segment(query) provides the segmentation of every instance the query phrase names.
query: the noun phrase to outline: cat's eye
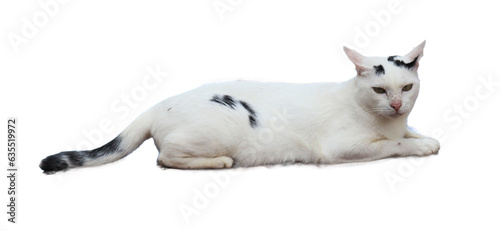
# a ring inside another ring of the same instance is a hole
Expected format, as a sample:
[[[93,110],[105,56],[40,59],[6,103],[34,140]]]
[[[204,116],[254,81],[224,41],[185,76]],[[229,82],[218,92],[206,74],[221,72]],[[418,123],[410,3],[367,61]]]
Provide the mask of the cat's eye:
[[[372,87],[373,91],[379,94],[385,94],[386,92],[387,91],[383,88],[379,87],[373,87],[373,89]]]
[[[412,89],[413,84],[407,84],[409,85],[405,85],[402,89],[404,91],[408,91]]]

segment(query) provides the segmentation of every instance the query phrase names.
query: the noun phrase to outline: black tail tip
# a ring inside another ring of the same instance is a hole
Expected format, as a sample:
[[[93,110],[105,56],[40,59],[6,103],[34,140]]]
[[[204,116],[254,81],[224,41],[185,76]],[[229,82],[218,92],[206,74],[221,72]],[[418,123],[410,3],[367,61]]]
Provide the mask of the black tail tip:
[[[39,166],[44,172],[46,174],[52,174],[61,171],[66,170],[69,166],[67,162],[60,157],[62,156],[56,155],[51,155],[53,156],[49,156],[42,160]]]

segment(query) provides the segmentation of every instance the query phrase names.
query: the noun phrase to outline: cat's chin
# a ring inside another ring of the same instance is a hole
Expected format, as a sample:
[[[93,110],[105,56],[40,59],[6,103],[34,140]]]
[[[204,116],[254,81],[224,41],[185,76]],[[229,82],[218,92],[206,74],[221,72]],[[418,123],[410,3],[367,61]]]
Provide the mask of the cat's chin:
[[[401,116],[403,114],[395,113],[389,116],[391,118],[397,118]]]
[[[400,117],[406,114],[406,113],[395,112],[389,115],[387,115],[385,116],[391,118],[395,119]]]

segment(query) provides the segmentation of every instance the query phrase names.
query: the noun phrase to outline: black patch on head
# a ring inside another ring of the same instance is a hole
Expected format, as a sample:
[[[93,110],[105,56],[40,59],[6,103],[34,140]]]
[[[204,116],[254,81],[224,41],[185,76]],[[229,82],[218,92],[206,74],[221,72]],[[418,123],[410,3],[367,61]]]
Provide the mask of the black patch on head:
[[[410,69],[414,68],[415,65],[419,57],[418,55],[413,61],[409,63],[404,65],[406,68]]]
[[[410,70],[414,67],[419,56],[416,57],[413,61],[409,63],[405,63],[404,61],[395,59],[395,57],[399,57],[397,56],[390,56],[389,58],[388,56],[388,61],[395,63],[393,64],[399,67],[403,67],[406,68]]]
[[[236,105],[236,103],[232,97],[228,95],[224,95],[222,98],[218,95],[214,95],[210,101],[218,103],[224,106],[230,107],[230,108],[234,109]]]
[[[239,101],[242,106],[248,111],[249,115],[248,117],[249,117],[250,126],[253,128],[257,126],[258,125],[256,117],[256,113],[250,105],[244,101]]]
[[[381,75],[385,74],[385,70],[383,66],[381,65],[377,65],[379,66],[374,66],[375,70],[375,72],[377,75]]]

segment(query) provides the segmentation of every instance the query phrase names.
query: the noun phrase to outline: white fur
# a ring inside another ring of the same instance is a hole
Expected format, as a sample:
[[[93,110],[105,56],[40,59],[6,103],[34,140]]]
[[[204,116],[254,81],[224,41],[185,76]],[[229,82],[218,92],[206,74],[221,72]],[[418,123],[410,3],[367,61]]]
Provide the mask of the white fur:
[[[185,168],[225,168],[233,166],[249,166],[298,162],[318,164],[327,164],[374,160],[393,156],[426,155],[437,153],[439,149],[439,141],[408,131],[407,118],[417,98],[419,89],[419,81],[417,73],[418,62],[413,70],[398,67],[384,57],[365,57],[350,49],[344,48],[349,59],[355,64],[358,75],[344,83],[324,83],[304,84],[266,83],[243,81],[210,84],[165,100],[148,110],[121,134],[124,144],[130,143],[132,149],[149,137],[153,137],[159,152],[158,163],[164,167]],[[237,101],[245,101],[255,110],[258,125],[252,128],[249,124],[248,111],[240,105],[231,108],[209,100],[215,95],[229,95]],[[411,62],[415,57],[422,58],[424,42],[407,55],[399,58],[406,62]],[[385,75],[375,75],[373,65],[384,65]],[[381,87],[387,90],[387,94],[374,93],[372,87]],[[402,102],[398,113],[390,106],[391,102]],[[413,83],[413,88],[409,91],[402,91],[402,87]]]

